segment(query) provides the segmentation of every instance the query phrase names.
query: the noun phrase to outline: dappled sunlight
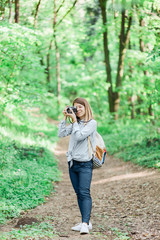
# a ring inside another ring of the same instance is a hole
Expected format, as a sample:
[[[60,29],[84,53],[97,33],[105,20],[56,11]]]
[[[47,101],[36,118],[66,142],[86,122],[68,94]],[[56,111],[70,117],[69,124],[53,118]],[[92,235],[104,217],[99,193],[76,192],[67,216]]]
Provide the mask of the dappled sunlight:
[[[54,150],[54,154],[58,156],[61,155],[66,154],[67,148],[63,148],[65,147],[62,145],[56,145]]]
[[[155,172],[151,172],[144,171],[140,172],[132,173],[120,175],[108,178],[107,178],[100,180],[96,181],[92,181],[92,185],[94,185],[106,183],[115,181],[119,181],[123,180],[132,179],[146,177],[150,176],[154,174],[155,174]]]
[[[12,128],[16,130],[16,132],[20,132],[22,131],[22,127],[24,127],[26,131],[27,130],[32,131],[33,134],[38,134],[37,131],[47,131],[47,132],[51,129],[48,129],[48,125],[53,127],[55,125],[52,125],[58,121],[47,118],[44,114],[37,114],[33,115],[30,113],[32,113],[30,109],[23,112],[24,116],[24,118],[21,118],[21,121],[19,115],[15,115],[11,112],[9,112],[9,114],[5,112],[2,114],[5,116],[7,125],[12,127]]]
[[[54,150],[54,154],[58,156],[66,153],[66,150],[64,150],[58,149],[60,150],[56,149]]]
[[[68,148],[69,140],[70,137],[68,136],[64,138],[59,138],[59,140],[54,149],[54,154],[58,156],[65,154],[65,156]]]
[[[115,169],[115,167],[107,169],[106,169],[108,173],[116,173],[125,169],[127,168],[125,167],[127,166],[123,165],[119,167],[116,167]],[[126,170],[126,174],[128,171],[130,170]],[[107,161],[107,160],[106,159],[106,161]]]
[[[25,136],[25,133],[23,133],[17,134],[16,132],[16,136],[14,132],[11,132],[11,129],[3,128],[5,127],[0,127],[0,131],[1,135],[4,135],[2,136],[7,137],[11,139],[12,140],[16,140],[14,141],[18,142],[23,145],[27,145],[25,144],[32,146],[30,145],[35,146],[44,147],[53,152],[55,147],[55,142],[54,144],[47,140],[40,138],[42,137],[36,137],[34,140],[31,135],[27,136]]]

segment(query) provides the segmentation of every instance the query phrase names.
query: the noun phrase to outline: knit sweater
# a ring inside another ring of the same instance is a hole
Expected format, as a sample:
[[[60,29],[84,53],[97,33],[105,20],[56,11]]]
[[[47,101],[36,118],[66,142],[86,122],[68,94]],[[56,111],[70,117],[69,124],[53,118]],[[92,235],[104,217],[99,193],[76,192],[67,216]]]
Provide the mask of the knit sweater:
[[[91,156],[89,156],[88,141],[88,136],[90,136],[90,137],[94,151],[96,147],[95,144],[95,139],[97,126],[97,122],[96,121],[92,119],[86,124],[85,125],[83,121],[76,122],[67,126],[66,125],[66,121],[64,120],[61,121],[59,125],[58,136],[60,137],[64,137],[70,135],[71,135],[70,138],[69,144],[68,151],[66,154],[68,162],[70,162],[70,167],[73,163],[73,159],[74,160],[82,162],[90,161],[92,159],[92,155],[93,153],[91,148]]]

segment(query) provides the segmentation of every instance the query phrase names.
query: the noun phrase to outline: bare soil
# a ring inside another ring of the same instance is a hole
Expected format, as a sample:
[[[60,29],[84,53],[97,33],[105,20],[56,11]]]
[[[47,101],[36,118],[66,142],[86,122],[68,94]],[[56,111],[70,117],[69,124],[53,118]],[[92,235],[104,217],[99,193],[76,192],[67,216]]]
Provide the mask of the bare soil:
[[[106,239],[110,240],[115,239],[127,239],[122,237],[124,233],[127,233],[131,240],[160,240],[160,171],[153,169],[146,169],[128,162],[126,163],[119,159],[108,156],[104,165],[101,169],[94,170],[91,188],[91,192],[93,204],[92,210],[91,221],[93,225],[93,229],[89,235],[81,235],[77,232],[71,231],[71,227],[75,224],[81,221],[79,210],[77,205],[76,196],[70,182],[67,161],[65,155],[68,145],[68,137],[59,140],[54,152],[59,161],[59,168],[62,172],[62,182],[54,183],[56,192],[52,193],[45,203],[32,210],[22,213],[23,214],[21,219],[14,219],[6,226],[2,227],[1,231],[5,232],[10,231],[13,227],[18,226],[19,222],[25,224],[25,217],[28,223],[29,219],[41,219],[41,221],[47,219],[47,217],[52,219],[53,227],[58,236],[53,239],[70,239],[74,240],[81,239]]]

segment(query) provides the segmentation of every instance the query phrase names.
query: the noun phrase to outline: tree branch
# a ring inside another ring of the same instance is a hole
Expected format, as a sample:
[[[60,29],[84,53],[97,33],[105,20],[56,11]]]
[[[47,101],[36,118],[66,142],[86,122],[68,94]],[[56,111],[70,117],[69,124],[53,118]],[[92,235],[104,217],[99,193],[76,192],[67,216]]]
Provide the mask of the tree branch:
[[[56,15],[57,14],[63,5],[65,1],[66,0],[63,0],[59,7],[56,11]]]
[[[37,2],[36,10],[34,18],[34,25],[36,29],[37,27],[37,22],[38,14],[41,2],[41,0],[39,0],[38,4]]]
[[[74,7],[78,0],[75,0],[72,6],[66,13],[62,18],[56,25],[56,28],[63,20],[71,11]]]
[[[130,16],[128,22],[127,33],[126,31],[125,39],[126,45],[128,43],[129,39],[129,35],[132,22],[132,16]]]

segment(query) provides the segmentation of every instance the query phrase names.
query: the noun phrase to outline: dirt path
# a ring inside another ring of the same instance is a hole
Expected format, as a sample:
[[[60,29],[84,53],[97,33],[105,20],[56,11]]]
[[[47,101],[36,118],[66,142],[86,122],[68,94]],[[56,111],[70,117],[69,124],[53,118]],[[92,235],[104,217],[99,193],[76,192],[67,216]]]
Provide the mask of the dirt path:
[[[53,218],[53,225],[59,237],[53,239],[70,239],[74,240],[83,239],[85,240],[90,239],[109,239],[123,239],[121,238],[116,238],[116,227],[121,233],[129,232],[130,239],[147,240],[160,240],[160,173],[156,170],[150,170],[142,168],[131,163],[125,163],[118,159],[112,157],[108,157],[105,164],[102,169],[94,170],[91,191],[93,202],[91,221],[93,225],[93,230],[89,235],[81,236],[77,233],[70,230],[71,227],[76,223],[80,221],[80,216],[76,201],[76,197],[71,185],[68,174],[68,168],[65,155],[68,144],[68,138],[64,138],[59,141],[55,150],[55,154],[59,161],[59,167],[62,172],[62,181],[55,185],[56,192],[52,194],[46,203],[26,213],[24,217],[33,217],[40,216],[45,219],[48,216]],[[16,224],[13,222],[2,230],[7,231]]]

